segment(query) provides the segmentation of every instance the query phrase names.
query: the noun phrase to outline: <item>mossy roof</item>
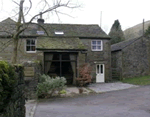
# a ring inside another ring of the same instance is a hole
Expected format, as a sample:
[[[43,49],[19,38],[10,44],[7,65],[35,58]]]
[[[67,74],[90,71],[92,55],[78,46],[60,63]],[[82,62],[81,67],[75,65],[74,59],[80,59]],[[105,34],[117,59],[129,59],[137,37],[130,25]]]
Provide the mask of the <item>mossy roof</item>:
[[[86,49],[84,45],[79,38],[49,38],[45,37],[41,38],[39,37],[37,40],[37,49]]]

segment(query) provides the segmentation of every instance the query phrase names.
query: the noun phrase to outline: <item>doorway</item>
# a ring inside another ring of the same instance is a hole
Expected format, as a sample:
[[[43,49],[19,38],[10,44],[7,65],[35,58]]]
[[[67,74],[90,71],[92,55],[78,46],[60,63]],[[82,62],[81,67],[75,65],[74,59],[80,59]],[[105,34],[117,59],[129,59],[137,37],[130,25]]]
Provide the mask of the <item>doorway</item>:
[[[104,68],[104,64],[96,64],[96,83],[100,83],[105,82],[105,77],[104,72],[105,74]]]

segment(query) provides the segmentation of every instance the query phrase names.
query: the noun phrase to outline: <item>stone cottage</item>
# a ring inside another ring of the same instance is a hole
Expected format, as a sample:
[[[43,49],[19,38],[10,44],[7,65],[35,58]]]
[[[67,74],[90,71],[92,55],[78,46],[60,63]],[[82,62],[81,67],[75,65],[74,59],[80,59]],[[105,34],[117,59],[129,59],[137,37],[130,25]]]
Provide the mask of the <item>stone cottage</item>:
[[[123,78],[128,78],[133,77],[146,75],[150,74],[150,38],[145,36],[141,36],[143,37],[140,37],[128,40],[115,44],[111,45],[111,63],[112,69],[114,68],[119,69]]]
[[[92,68],[92,78],[97,82],[104,82],[111,79],[111,57],[110,38],[98,25],[94,25],[64,24],[54,24],[44,23],[44,19],[38,19],[38,24],[40,24],[45,30],[38,26],[34,24],[30,24],[28,29],[21,33],[20,36],[19,46],[18,53],[18,63],[23,63],[27,61],[39,61],[42,65],[42,69],[44,73],[53,76],[64,76],[67,80],[68,84],[75,84],[77,78],[79,74],[78,70],[79,66],[86,62],[90,64]],[[11,35],[7,34],[5,31],[12,33],[15,28],[15,24],[16,22],[9,18],[0,23],[0,28],[5,30],[4,32],[0,32],[0,48],[1,46],[0,54],[0,58],[4,60],[10,61],[11,59],[13,48],[12,42]]]

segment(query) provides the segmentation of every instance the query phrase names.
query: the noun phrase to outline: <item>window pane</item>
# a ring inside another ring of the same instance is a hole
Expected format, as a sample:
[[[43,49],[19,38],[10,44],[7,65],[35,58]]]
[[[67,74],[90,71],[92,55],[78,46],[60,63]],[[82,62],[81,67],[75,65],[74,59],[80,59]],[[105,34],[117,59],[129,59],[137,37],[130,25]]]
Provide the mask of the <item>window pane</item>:
[[[101,50],[101,46],[97,46],[97,49],[100,50]]]
[[[29,45],[30,45],[30,40],[26,40],[26,44]]]
[[[26,51],[30,51],[30,46],[27,46],[26,49]]]
[[[99,65],[97,65],[97,74],[99,74]]]
[[[96,49],[96,46],[92,46],[92,49]]]
[[[34,45],[35,45],[35,40],[31,40],[31,44]]]
[[[31,51],[35,51],[35,46],[31,46]]]
[[[100,45],[101,45],[101,41],[97,41],[97,44]]]
[[[101,65],[101,74],[103,74],[103,65]]]
[[[70,60],[70,58],[69,54],[65,53],[63,53],[62,56],[62,60]]]
[[[58,53],[54,53],[53,56],[53,60],[60,60],[60,54]]]
[[[96,45],[96,41],[92,41],[92,44],[95,45]]]
[[[54,57],[52,53],[45,53],[45,55],[44,59],[47,60],[53,60]]]

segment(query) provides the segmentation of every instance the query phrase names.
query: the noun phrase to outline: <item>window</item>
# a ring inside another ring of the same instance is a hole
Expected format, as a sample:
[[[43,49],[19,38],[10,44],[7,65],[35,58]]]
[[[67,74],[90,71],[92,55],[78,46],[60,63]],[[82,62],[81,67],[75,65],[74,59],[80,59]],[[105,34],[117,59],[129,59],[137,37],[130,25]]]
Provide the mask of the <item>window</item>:
[[[55,31],[55,34],[58,35],[63,35],[65,33],[62,31]]]
[[[103,50],[102,47],[102,40],[92,40],[91,45],[92,52],[93,51],[102,51]]]
[[[37,31],[37,34],[40,35],[44,35],[44,31]]]
[[[34,39],[27,39],[26,42],[26,52],[34,52],[32,53],[36,52],[36,40]]]

